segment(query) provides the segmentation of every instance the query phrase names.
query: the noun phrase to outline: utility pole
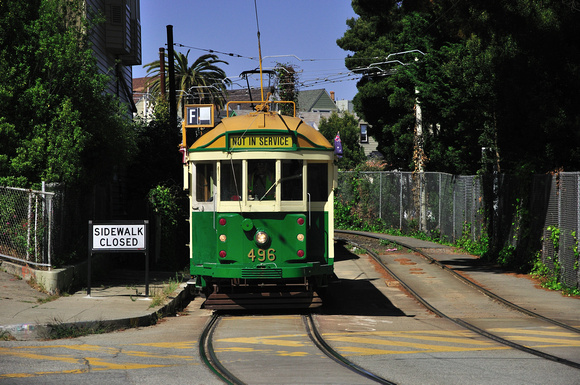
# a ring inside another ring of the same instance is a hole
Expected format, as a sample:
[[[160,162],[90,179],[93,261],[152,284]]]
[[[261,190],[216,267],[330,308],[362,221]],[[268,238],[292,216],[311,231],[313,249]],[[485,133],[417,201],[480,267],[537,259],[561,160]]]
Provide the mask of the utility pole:
[[[175,81],[174,60],[173,37],[173,25],[167,25],[167,35],[168,55],[169,89],[170,119],[170,123],[173,127],[177,127],[177,111],[176,94]]]
[[[426,211],[427,200],[425,175],[424,173],[426,156],[424,150],[424,139],[422,121],[422,112],[418,97],[416,97],[415,106],[414,148],[413,156],[414,160],[415,168],[414,172],[418,178],[419,207],[420,213],[419,212],[420,222],[420,230],[427,231],[427,215]],[[415,88],[415,94],[418,95],[419,91]]]
[[[160,49],[159,47],[160,67],[160,91],[162,96],[165,96],[166,92],[165,87],[165,50],[162,46]]]

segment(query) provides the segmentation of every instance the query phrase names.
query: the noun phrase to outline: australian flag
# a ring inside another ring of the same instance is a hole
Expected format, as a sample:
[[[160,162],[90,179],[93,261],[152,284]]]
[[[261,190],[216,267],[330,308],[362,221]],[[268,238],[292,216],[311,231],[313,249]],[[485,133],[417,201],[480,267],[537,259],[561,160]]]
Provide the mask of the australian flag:
[[[339,134],[339,132],[337,132],[337,134],[334,140],[334,154],[338,156],[338,158],[342,158],[343,152],[341,140]]]

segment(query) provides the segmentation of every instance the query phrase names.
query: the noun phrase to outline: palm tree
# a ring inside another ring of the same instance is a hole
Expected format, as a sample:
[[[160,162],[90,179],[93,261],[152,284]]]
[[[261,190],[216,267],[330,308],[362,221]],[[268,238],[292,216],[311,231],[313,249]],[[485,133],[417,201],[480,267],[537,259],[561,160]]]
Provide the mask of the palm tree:
[[[181,110],[185,103],[213,104],[219,109],[223,108],[226,100],[227,86],[231,84],[231,80],[227,79],[225,71],[216,65],[220,63],[228,64],[227,62],[218,59],[217,55],[209,54],[201,55],[190,67],[188,64],[188,56],[190,51],[188,50],[186,54],[174,51],[175,84],[178,95],[178,105]],[[158,60],[143,66],[147,69],[147,74],[153,79],[149,84],[150,90],[153,94],[160,91],[160,61]],[[166,91],[168,91],[168,77],[166,73]],[[165,59],[167,64],[167,54],[165,54]],[[168,67],[165,63],[166,72]]]

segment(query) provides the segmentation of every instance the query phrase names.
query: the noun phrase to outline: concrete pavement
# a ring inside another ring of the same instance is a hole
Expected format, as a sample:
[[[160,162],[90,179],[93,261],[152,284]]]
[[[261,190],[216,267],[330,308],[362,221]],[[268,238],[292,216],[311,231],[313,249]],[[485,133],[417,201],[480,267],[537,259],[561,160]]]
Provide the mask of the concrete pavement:
[[[349,231],[344,234],[370,234],[379,239],[389,240],[416,251],[427,255],[462,276],[478,284],[487,290],[523,308],[548,318],[554,319],[574,327],[580,330],[580,297],[564,297],[560,292],[548,290],[540,287],[537,281],[533,280],[529,275],[507,272],[493,266],[482,264],[478,257],[462,252],[455,248],[426,241],[407,237],[353,231]],[[414,279],[423,279],[418,274]],[[341,233],[337,231],[337,237],[341,237]],[[441,274],[449,274],[442,270]],[[413,279],[412,275],[406,279]]]
[[[174,273],[149,272],[149,296],[145,297],[145,271],[114,270],[107,274],[107,278],[98,280],[91,285],[91,295],[87,296],[86,288],[69,295],[51,297],[33,288],[20,277],[7,273],[3,268],[0,272],[0,338],[14,338],[18,340],[34,340],[54,337],[57,332],[66,334],[66,328],[92,328],[104,331],[141,326],[147,326],[155,323],[159,317],[173,313],[186,306],[193,296],[184,282],[179,282]]]

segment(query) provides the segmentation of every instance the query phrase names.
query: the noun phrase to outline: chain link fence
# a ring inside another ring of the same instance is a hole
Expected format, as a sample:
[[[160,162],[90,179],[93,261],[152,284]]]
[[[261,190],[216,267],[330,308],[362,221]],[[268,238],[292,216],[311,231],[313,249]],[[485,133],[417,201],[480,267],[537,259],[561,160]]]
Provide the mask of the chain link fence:
[[[475,240],[481,236],[482,210],[483,204],[480,178],[475,176],[456,176],[448,174],[427,172],[419,174],[408,172],[355,172],[345,171],[338,174],[337,198],[344,203],[356,200],[358,204],[357,214],[371,223],[380,219],[387,227],[400,229],[404,232],[420,230],[453,241],[467,233]],[[353,178],[358,178],[355,184]]]
[[[439,173],[383,172],[365,172],[343,171],[338,174],[337,200],[349,208],[351,214],[365,224],[380,224],[388,228],[398,229],[405,233],[421,231],[436,237],[454,242],[467,237],[477,242],[484,235],[489,237],[489,248],[495,253],[512,253],[515,260],[530,261],[530,254],[541,250],[542,261],[548,266],[559,271],[562,280],[568,287],[578,287],[580,280],[578,245],[580,222],[580,172],[562,172],[556,175],[537,175],[527,182],[511,175],[461,176]],[[550,239],[553,230],[559,233],[559,241],[556,248]]]
[[[22,263],[50,268],[52,256],[53,226],[53,201],[54,193],[41,191],[36,191],[17,188],[0,187],[0,256]]]
[[[580,280],[580,270],[578,266],[579,255],[578,244],[580,225],[580,172],[563,172],[551,178],[551,188],[547,198],[548,206],[543,235],[544,239],[542,251],[543,260],[545,264],[555,269],[559,268],[562,281],[566,286],[577,287]],[[559,242],[555,245],[549,238],[556,233],[559,237]],[[555,264],[556,256],[559,263]]]

